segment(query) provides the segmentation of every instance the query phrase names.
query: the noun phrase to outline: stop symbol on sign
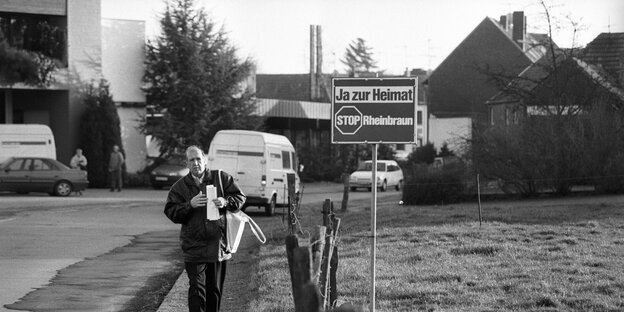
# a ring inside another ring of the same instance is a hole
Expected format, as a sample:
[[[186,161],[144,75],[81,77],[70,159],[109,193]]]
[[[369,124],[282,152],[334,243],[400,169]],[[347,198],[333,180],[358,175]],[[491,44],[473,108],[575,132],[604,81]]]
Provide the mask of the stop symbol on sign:
[[[344,135],[352,135],[356,133],[362,126],[362,113],[354,106],[343,106],[336,112],[335,117],[335,127]]]

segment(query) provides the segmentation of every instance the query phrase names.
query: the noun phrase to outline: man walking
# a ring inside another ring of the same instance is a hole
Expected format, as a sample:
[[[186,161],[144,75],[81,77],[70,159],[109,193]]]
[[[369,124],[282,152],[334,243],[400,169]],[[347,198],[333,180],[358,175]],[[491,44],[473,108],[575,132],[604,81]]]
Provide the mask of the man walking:
[[[110,175],[110,193],[116,190],[120,193],[122,186],[122,167],[125,161],[123,154],[119,150],[119,146],[114,144],[113,150],[110,156],[108,168]]]
[[[218,170],[207,170],[204,153],[198,146],[191,146],[186,149],[187,166],[190,171],[187,175],[178,180],[171,188],[168,194],[164,211],[165,215],[173,222],[181,225],[180,239],[186,270],[189,280],[188,302],[189,312],[219,312],[226,271],[226,260],[232,257],[225,250],[226,220],[225,216],[226,210],[237,211],[241,208],[247,198],[229,174]],[[208,198],[205,193],[207,185],[213,185],[217,191],[217,197],[212,200],[218,211],[219,216],[214,220],[208,219],[207,208]]]

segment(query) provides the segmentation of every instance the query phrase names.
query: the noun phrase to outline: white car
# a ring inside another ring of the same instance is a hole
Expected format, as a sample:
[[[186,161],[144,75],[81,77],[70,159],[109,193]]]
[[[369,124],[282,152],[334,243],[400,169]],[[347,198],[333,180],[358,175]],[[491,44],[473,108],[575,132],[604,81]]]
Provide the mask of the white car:
[[[388,187],[394,186],[396,190],[400,190],[403,185],[403,173],[396,161],[390,160],[377,160],[377,178],[376,185],[382,192],[387,190]],[[350,175],[350,179],[349,179],[351,191],[355,191],[358,188],[367,188],[369,191],[372,190],[372,161],[363,162],[358,169]]]

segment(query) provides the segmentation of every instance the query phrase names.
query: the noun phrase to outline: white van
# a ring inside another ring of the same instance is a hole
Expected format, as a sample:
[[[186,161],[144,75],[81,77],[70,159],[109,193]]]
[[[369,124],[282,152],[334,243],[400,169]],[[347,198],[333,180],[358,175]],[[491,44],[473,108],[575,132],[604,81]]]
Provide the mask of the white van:
[[[239,130],[222,130],[217,132],[211,143],[207,156],[208,169],[220,169],[232,175],[247,197],[245,207],[250,206],[264,207],[267,215],[273,215],[276,206],[288,206],[288,175],[292,175],[295,180],[295,193],[299,192],[300,180],[296,169],[298,165],[295,150],[291,143],[285,136],[255,131]]]
[[[16,156],[29,156],[42,157],[56,159],[56,150],[54,137],[52,131],[47,125],[37,124],[0,124],[0,163],[5,162],[8,158]]]

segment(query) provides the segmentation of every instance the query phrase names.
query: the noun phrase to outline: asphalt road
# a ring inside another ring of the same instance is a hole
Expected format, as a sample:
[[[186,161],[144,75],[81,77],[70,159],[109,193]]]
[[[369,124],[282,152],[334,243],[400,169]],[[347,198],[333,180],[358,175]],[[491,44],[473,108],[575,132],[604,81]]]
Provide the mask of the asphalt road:
[[[87,259],[98,257],[118,247],[128,245],[135,236],[151,232],[174,231],[179,227],[167,220],[161,212],[167,191],[133,190],[111,193],[106,190],[93,189],[85,191],[82,196],[73,195],[66,198],[51,197],[45,194],[18,195],[0,193],[0,280],[0,310],[8,311],[6,305],[12,304],[33,290],[47,285],[60,270]]]
[[[132,298],[133,292],[152,275],[168,269],[170,264],[159,257],[163,253],[176,249],[179,226],[171,223],[162,213],[167,190],[134,189],[111,193],[104,189],[88,189],[81,197],[74,194],[66,198],[53,197],[43,194],[16,195],[8,193],[0,193],[0,311],[13,311],[19,309],[38,311],[47,310],[78,311],[119,311],[122,305]],[[304,185],[303,203],[321,202],[327,198],[339,203],[342,198],[342,185],[333,183],[315,183]],[[363,199],[372,197],[369,192],[350,193],[350,200]],[[385,193],[378,193],[380,197],[397,195],[396,190]]]

